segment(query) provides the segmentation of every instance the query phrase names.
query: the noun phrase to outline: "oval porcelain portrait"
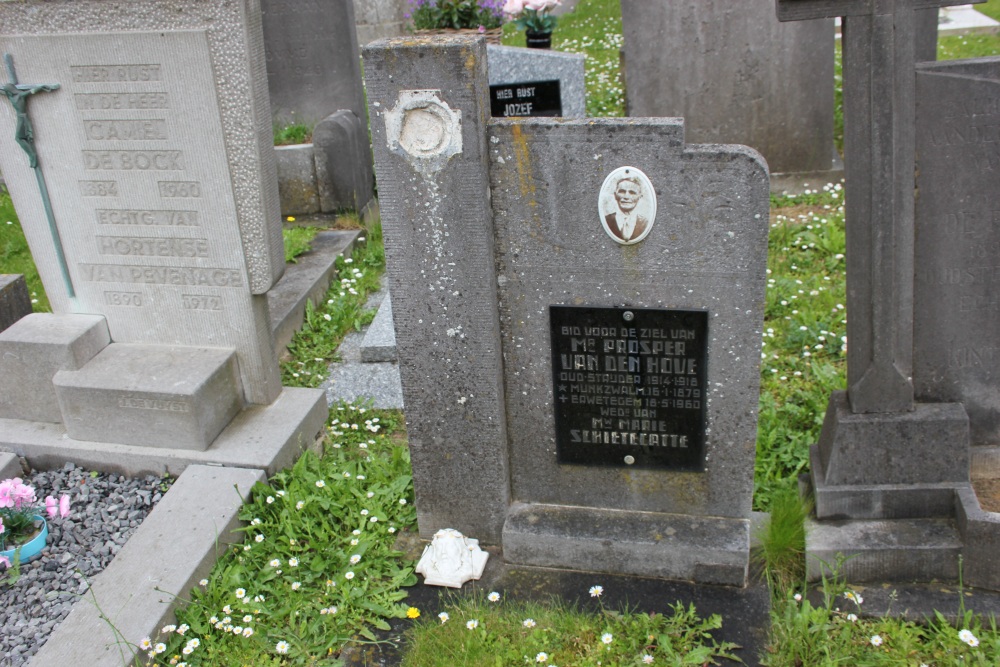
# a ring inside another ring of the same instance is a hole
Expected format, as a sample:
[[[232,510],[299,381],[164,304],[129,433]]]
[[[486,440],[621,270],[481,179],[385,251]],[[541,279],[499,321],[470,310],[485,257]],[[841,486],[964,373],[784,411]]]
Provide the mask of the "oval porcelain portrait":
[[[650,181],[642,171],[633,167],[625,166],[614,170],[606,178],[600,191],[598,204],[601,223],[608,235],[619,244],[628,245],[640,242],[649,234],[655,221],[656,207],[656,194]]]

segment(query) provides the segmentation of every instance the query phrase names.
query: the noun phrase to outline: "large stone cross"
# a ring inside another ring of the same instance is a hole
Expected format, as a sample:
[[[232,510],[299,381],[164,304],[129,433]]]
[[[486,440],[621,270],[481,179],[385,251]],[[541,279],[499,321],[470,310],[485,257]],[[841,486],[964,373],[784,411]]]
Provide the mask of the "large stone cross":
[[[963,0],[776,0],[778,19],[784,21],[841,17],[843,46],[847,256],[848,370],[848,394],[851,410],[856,413],[899,412],[913,410],[912,349],[914,165],[916,11],[967,3]]]

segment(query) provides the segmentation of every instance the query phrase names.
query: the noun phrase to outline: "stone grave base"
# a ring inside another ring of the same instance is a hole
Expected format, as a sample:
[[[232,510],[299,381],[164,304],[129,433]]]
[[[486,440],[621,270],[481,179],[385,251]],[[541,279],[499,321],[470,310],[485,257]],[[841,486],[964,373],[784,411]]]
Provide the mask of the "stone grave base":
[[[714,584],[745,586],[747,582],[750,539],[750,521],[746,520],[536,504],[515,504],[510,508],[503,530],[504,559],[511,564],[631,575]]]
[[[291,464],[300,453],[311,445],[322,428],[328,413],[324,392],[318,389],[287,388],[268,406],[252,405],[239,412],[207,450],[202,451],[164,447],[152,447],[73,440],[69,438],[63,425],[11,419],[0,419],[0,449],[27,458],[33,467],[41,469],[61,466],[67,461],[72,461],[82,466],[131,476],[168,473],[178,475],[189,466],[195,464],[263,469],[269,476]]]

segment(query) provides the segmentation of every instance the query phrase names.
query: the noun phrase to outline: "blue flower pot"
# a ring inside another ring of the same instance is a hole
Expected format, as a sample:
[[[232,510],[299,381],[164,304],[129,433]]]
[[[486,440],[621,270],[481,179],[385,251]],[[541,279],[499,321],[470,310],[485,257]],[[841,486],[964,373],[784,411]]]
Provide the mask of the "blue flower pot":
[[[39,557],[47,542],[48,532],[47,523],[43,516],[37,515],[33,518],[42,524],[40,532],[27,542],[19,546],[20,550],[20,563],[27,563]],[[0,551],[0,555],[8,558],[13,564],[16,548],[9,549]]]

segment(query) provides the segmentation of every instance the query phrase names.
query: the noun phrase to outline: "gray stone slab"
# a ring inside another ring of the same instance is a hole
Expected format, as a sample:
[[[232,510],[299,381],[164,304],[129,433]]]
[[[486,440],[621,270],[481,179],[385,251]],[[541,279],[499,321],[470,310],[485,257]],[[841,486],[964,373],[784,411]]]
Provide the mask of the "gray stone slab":
[[[398,36],[406,34],[405,24],[408,5],[405,0],[354,0],[356,23],[359,44],[363,46],[375,40],[385,38]]]
[[[840,557],[846,558],[840,565],[837,575],[851,582],[900,582],[937,580],[954,581],[959,578],[959,557],[962,552],[962,540],[954,520],[946,519],[900,519],[875,521],[808,522],[806,528],[806,555],[807,577],[810,581],[818,581],[823,575],[830,577]]]
[[[359,365],[333,366],[325,383],[327,400],[330,405],[340,401],[350,401],[354,402],[372,400],[372,407],[384,409],[404,409],[404,401],[398,364],[382,362]]]
[[[361,345],[360,354],[361,361],[366,363],[377,362],[396,362],[397,358],[395,332],[392,311],[391,297],[387,295],[382,302],[373,321],[366,331]]]
[[[26,316],[10,327],[0,333],[0,418],[19,419],[60,424],[62,418],[52,378],[60,370],[76,370],[84,365],[111,342],[105,318],[95,315],[62,315],[35,313]]]
[[[312,214],[320,212],[319,196],[317,186],[313,144],[299,144],[297,145],[275,146],[275,155],[282,215]]]
[[[0,479],[9,479],[15,477],[21,477],[24,473],[18,457],[12,454],[4,452],[0,452]]]
[[[516,503],[512,506],[504,527],[503,554],[505,561],[513,564],[610,573],[627,573],[642,576],[738,586],[747,584],[750,519],[728,519],[644,512],[625,512],[587,508]]]
[[[0,419],[0,449],[26,458],[33,467],[42,469],[62,466],[68,460],[87,468],[132,476],[167,473],[177,476],[189,466],[198,464],[237,467],[258,468],[272,475],[291,464],[304,450],[312,445],[326,420],[328,411],[323,391],[316,389],[286,388],[270,406],[251,405],[239,413],[206,451],[154,448],[129,445],[69,440],[62,425],[7,419]]]
[[[914,387],[918,400],[962,403],[969,415],[971,442],[974,446],[1000,446],[1000,350],[995,335],[1000,325],[1000,299],[995,288],[994,248],[1000,247],[1000,192],[996,186],[1000,169],[997,127],[1000,123],[1000,57],[921,64],[917,70],[917,182],[914,302]]]
[[[312,126],[338,109],[349,109],[363,116],[364,101],[353,0],[261,0],[268,83],[273,118],[278,124],[301,122]]]
[[[250,496],[253,484],[267,480],[261,470],[191,466],[180,476],[106,569],[91,581],[91,586],[30,662],[31,667],[63,667],[70,664],[85,664],[92,667],[117,667],[130,662],[138,644],[145,636],[154,637],[163,625],[174,622],[173,609],[177,598],[187,599],[199,580],[208,575],[217,558],[224,553],[228,545],[242,540],[238,515],[244,498]]]
[[[68,436],[74,440],[104,442],[173,449],[205,450],[244,405],[234,351],[221,348],[202,348],[121,344],[111,344],[78,370],[61,370],[55,374],[53,381]]]
[[[1000,591],[1000,570],[996,565],[997,554],[1000,550],[1000,514],[984,511],[972,487],[967,486],[957,490],[957,522],[964,542],[962,569],[963,579],[968,585]]]
[[[912,412],[859,414],[851,412],[845,392],[834,392],[830,400],[818,448],[827,484],[907,484],[967,481],[969,472],[968,419],[962,406],[957,403],[917,403]]]
[[[66,282],[42,202],[35,172],[15,139],[15,113],[6,101],[0,112],[0,164],[54,313],[84,312],[105,315],[114,341],[124,343],[235,347],[249,401],[268,404],[280,391],[280,375],[273,353],[264,294],[280,276],[284,265],[271,121],[269,111],[258,0],[171,0],[153,3],[121,3],[103,0],[82,4],[33,0],[0,3],[0,50],[11,55],[20,81],[58,83],[59,89],[34,96],[28,104],[36,148],[65,257]]]
[[[833,66],[834,32],[831,20],[812,21],[807,24],[779,24],[775,19],[775,0],[622,0],[623,72],[627,112],[629,116],[664,116],[685,117],[688,143],[735,143],[751,145],[766,157],[771,173],[817,172],[829,169],[833,139]]]
[[[486,49],[482,38],[437,37],[378,41],[364,48],[365,69],[390,291],[393,295],[403,395],[408,411],[408,430],[414,475],[419,530],[425,538],[444,528],[454,528],[488,543],[498,543],[510,498],[506,451],[507,433],[503,395],[501,346],[494,269],[492,214],[490,209],[486,123],[489,113]],[[400,133],[387,136],[387,120]]]
[[[365,116],[350,110],[342,109],[326,117],[314,127],[313,140],[319,204],[322,211],[327,212],[350,210],[361,212],[374,195],[374,182],[373,159]]]
[[[28,314],[32,313],[32,305],[26,282],[23,275],[17,274],[0,274],[0,331],[4,330]]]
[[[533,49],[492,45],[488,45],[487,50],[490,85],[556,80],[560,82],[560,94],[563,116],[569,118],[581,118],[586,117],[585,56],[581,54],[574,54],[542,49]]]
[[[278,357],[302,325],[307,301],[316,304],[323,299],[336,272],[336,259],[341,256],[349,256],[362,232],[355,230],[343,231],[322,231],[314,237],[310,250],[297,258],[295,263],[289,265],[281,279],[268,293],[269,316],[276,353]]]

